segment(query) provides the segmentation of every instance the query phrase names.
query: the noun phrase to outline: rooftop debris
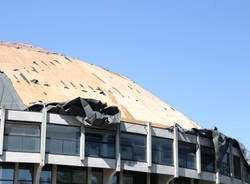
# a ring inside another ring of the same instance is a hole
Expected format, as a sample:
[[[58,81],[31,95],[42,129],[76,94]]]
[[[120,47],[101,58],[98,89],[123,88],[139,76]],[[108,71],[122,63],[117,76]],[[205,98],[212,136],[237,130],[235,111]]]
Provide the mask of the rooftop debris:
[[[72,60],[71,60],[66,56],[64,56],[66,60],[72,63],[73,63]]]
[[[30,85],[30,83],[28,79],[21,73],[20,72],[20,76]]]

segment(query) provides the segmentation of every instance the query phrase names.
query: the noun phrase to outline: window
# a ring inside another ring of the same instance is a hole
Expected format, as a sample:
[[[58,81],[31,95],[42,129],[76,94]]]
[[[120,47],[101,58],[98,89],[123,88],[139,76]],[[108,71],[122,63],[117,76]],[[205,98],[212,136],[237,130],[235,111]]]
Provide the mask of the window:
[[[157,164],[168,165],[172,165],[173,163],[173,141],[169,139],[160,138],[154,137],[152,137],[152,162]]]
[[[240,161],[241,163],[240,158],[241,157],[233,156],[234,170],[234,177],[240,179],[241,179],[241,166]]]
[[[92,169],[91,184],[103,184],[103,173],[102,169]]]
[[[17,124],[11,123],[7,123],[5,127],[4,140],[4,150],[9,151],[32,152],[40,152],[40,127],[37,125]]]
[[[67,126],[55,125],[47,125],[47,134],[46,147],[46,151],[47,153],[64,154],[75,155],[79,155],[80,137],[80,128],[78,127]]]
[[[119,174],[118,173],[116,174],[112,177],[111,184],[119,184]]]
[[[85,155],[88,156],[96,157],[111,158],[115,158],[115,136],[111,134],[105,133],[86,133],[86,138],[85,136],[86,142],[86,147],[85,145],[86,150]]]
[[[229,160],[229,155],[230,154],[226,153],[223,158],[222,161],[221,168],[220,169],[220,173],[223,175],[229,176],[230,171]]]
[[[188,143],[180,142],[179,143],[179,166],[181,167],[193,169],[196,169],[196,146],[197,145]]]
[[[19,165],[18,176],[18,184],[32,184],[33,180],[33,164],[21,164]]]
[[[14,184],[14,169],[15,171],[14,167],[15,168],[14,164],[4,163],[0,163],[0,183],[7,184]]]
[[[202,145],[201,150],[201,167],[202,171],[214,172],[215,170],[215,155],[214,150],[213,148],[203,147]]]
[[[121,142],[121,158],[125,160],[144,161],[146,161],[146,137],[147,136],[134,134],[122,133],[121,136],[120,140]]]
[[[47,166],[44,166],[40,174],[40,184],[52,184],[52,169],[50,165],[45,165]]]
[[[57,168],[57,172],[56,183],[59,184],[87,184],[87,170],[82,168],[76,168],[70,167],[60,166]]]
[[[146,173],[140,172],[134,172],[124,171],[122,181],[123,179],[123,184],[146,184],[147,182],[147,178]]]
[[[244,180],[247,184],[249,182],[248,173],[247,167],[248,167],[245,163],[244,165]]]

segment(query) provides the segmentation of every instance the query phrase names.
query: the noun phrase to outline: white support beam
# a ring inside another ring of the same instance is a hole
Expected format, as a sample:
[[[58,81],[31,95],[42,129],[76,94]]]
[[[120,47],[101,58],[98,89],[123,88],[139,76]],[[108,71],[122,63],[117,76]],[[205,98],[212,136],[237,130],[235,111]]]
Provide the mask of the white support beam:
[[[174,139],[173,143],[174,159],[174,176],[175,178],[179,177],[179,165],[178,161],[179,163],[178,158],[178,129],[176,125],[174,128]]]
[[[41,129],[41,134],[40,149],[40,165],[42,168],[45,164],[45,157],[46,141],[46,135],[47,119],[47,110],[45,106],[44,107],[42,111]]]
[[[147,127],[147,161],[148,167],[151,167],[152,165],[152,133],[151,124],[152,123],[148,122]]]
[[[200,176],[201,172],[201,148],[200,139],[200,135],[196,135],[198,136],[195,138],[197,138],[196,149],[196,162],[197,172]]]
[[[84,161],[85,157],[85,128],[83,124],[81,124],[81,128],[80,143],[80,160],[83,161]]]
[[[0,124],[1,122],[0,127],[0,156],[2,156],[3,152],[4,137],[4,133],[5,121],[5,114],[6,111],[5,108],[4,104],[1,108],[1,120]]]
[[[115,139],[116,139],[115,145],[116,149],[116,170],[118,173],[121,169],[121,159],[120,144],[120,125],[117,126],[117,127]]]
[[[39,165],[41,164],[34,164],[34,171],[33,176],[34,174],[33,180],[33,184],[39,184],[40,182],[40,174],[42,170],[43,167]]]

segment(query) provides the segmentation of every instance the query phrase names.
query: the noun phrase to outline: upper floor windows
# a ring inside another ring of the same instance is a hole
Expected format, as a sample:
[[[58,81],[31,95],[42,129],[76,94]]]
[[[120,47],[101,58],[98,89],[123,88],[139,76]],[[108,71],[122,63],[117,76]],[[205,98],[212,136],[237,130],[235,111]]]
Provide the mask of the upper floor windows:
[[[86,141],[85,150],[85,155],[87,156],[98,157],[111,158],[115,158],[115,136],[106,132],[87,132],[85,136]]]
[[[32,152],[39,152],[40,150],[40,126],[38,125],[11,123],[6,123],[5,127],[4,140],[4,150],[9,151]]]
[[[201,167],[202,171],[214,172],[215,170],[215,155],[214,150],[213,148],[203,147],[202,145],[201,150]]]
[[[121,147],[121,158],[125,160],[144,161],[146,161],[146,136],[142,135],[133,134],[125,133],[121,133],[120,139]]]
[[[241,179],[241,164],[240,161],[241,163],[240,157],[236,156],[233,156],[234,171],[234,174],[235,178]]]
[[[79,155],[80,139],[80,129],[79,127],[65,126],[48,124],[47,127],[47,133],[46,148],[46,152],[50,153],[61,154]]]
[[[179,143],[179,152],[178,150],[179,156],[179,166],[181,167],[193,169],[196,169],[196,146],[197,145],[188,143],[180,142]]]
[[[220,171],[220,173],[224,175],[229,176],[230,172],[230,167],[229,162],[230,164],[229,159],[229,153],[226,153],[223,158],[222,161]]]
[[[168,165],[172,165],[173,163],[173,141],[169,139],[154,137],[152,137],[152,162],[158,164]]]

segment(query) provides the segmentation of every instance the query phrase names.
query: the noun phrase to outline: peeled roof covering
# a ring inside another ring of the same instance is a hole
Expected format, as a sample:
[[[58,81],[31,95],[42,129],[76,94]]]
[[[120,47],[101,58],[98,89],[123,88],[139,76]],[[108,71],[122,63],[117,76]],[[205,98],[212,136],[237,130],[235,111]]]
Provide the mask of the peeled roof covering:
[[[172,126],[175,122],[187,129],[194,128],[201,128],[201,127],[178,111],[164,102],[154,96],[133,82],[121,75],[87,63],[73,58],[55,53],[26,44],[11,43],[5,42],[0,42],[0,70],[4,72],[11,81],[17,93],[25,105],[28,106],[35,102],[41,101],[44,102],[60,102],[72,99],[78,97],[98,99],[110,105],[117,105],[121,111],[123,121],[134,123],[144,124],[147,122],[151,122],[153,126],[166,128]]]

